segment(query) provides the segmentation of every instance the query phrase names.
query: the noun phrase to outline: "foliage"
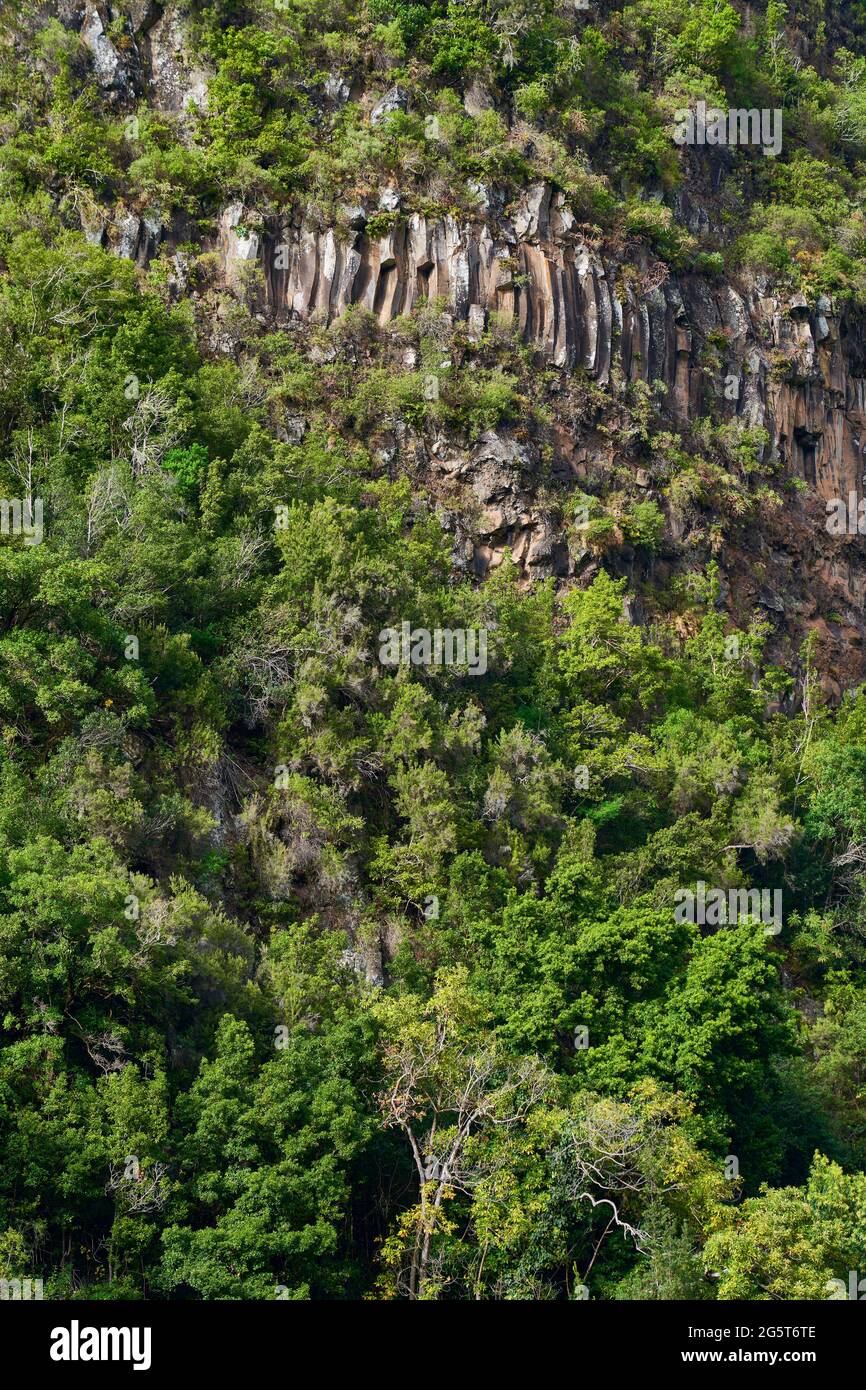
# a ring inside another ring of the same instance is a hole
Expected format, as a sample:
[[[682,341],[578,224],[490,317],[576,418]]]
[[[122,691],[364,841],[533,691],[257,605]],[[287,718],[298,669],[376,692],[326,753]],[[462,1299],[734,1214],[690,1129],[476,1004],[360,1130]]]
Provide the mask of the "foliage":
[[[357,204],[394,182],[403,202],[374,212],[367,236],[401,235],[413,215],[469,220],[491,196],[508,216],[526,184],[550,180],[581,237],[615,247],[617,293],[647,275],[774,277],[782,287],[863,303],[863,61],[855,36],[836,50],[809,10],[796,48],[777,0],[748,25],[727,0],[643,0],[591,17],[555,0],[291,0],[196,4],[183,41],[201,98],[174,110],[134,86],[100,87],[85,45],[39,3],[14,7],[0,57],[0,492],[45,503],[45,543],[0,535],[0,1271],[44,1278],[47,1297],[130,1299],[536,1298],[757,1299],[818,1298],[857,1265],[864,1238],[866,971],[866,701],[861,690],[832,710],[822,697],[811,647],[783,669],[767,657],[769,623],[728,617],[713,553],[781,501],[767,431],[721,423],[714,409],[686,431],[661,415],[659,382],[590,382],[582,371],[542,370],[502,317],[473,332],[434,299],[388,324],[357,306],[335,322],[270,324],[251,281],[232,295],[214,273],[217,214],[240,200],[247,233],[269,237],[302,207],[345,233]],[[709,151],[678,152],[669,135],[673,110],[699,99],[784,108],[786,138],[778,162],[738,148],[719,174],[717,234],[686,231],[677,192],[684,179],[709,185]],[[560,562],[472,546],[478,521],[524,545],[521,495],[529,486],[569,554]],[[384,660],[388,632],[485,634],[484,664]],[[702,884],[728,895],[783,894],[776,932],[750,910],[731,921],[678,917],[677,894]],[[149,262],[118,253],[118,219],[131,212],[185,232]],[[565,446],[592,436],[613,461],[594,463],[594,445],[558,472]],[[502,445],[494,494],[468,467]],[[397,88],[396,110],[373,122],[373,102]],[[129,56],[132,30],[119,18],[113,36]],[[705,350],[720,366],[728,340],[718,333]]]

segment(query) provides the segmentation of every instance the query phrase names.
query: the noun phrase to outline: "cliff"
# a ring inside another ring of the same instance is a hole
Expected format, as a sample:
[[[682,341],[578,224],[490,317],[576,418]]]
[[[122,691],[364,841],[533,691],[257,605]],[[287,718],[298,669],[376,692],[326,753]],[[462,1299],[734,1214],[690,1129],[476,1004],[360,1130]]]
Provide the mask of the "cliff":
[[[538,442],[505,431],[473,442],[416,438],[409,452],[420,481],[446,502],[445,521],[456,531],[456,559],[483,574],[509,549],[529,575],[590,578],[597,560],[567,542],[568,488],[604,492],[604,470],[630,461],[635,495],[661,500],[670,520],[663,557],[653,565],[653,582],[665,582],[672,570],[718,554],[725,604],[738,622],[755,615],[773,624],[771,651],[785,666],[796,667],[803,636],[815,630],[826,689],[835,698],[866,676],[863,605],[866,566],[860,534],[831,535],[826,527],[828,504],[864,494],[866,347],[862,317],[837,305],[829,295],[780,294],[765,274],[685,274],[674,271],[639,238],[610,240],[577,219],[564,194],[544,180],[518,190],[491,182],[474,185],[477,208],[470,216],[428,215],[404,206],[403,190],[393,181],[328,217],[301,199],[281,210],[237,200],[222,208],[201,236],[201,249],[217,259],[216,287],[247,304],[265,329],[331,323],[355,305],[387,326],[425,302],[439,302],[471,342],[495,325],[513,324],[541,369],[559,369],[564,379],[594,382],[606,393],[592,421],[555,420],[552,472],[562,495],[553,510],[539,500]],[[786,485],[777,506],[758,504],[750,521],[720,543],[708,544],[706,519],[671,514],[661,486],[618,421],[633,382],[653,388],[660,419],[689,439],[691,427],[707,416],[767,432],[760,453],[765,474]],[[65,23],[81,32],[105,100],[124,111],[144,92],[153,107],[188,121],[207,104],[207,70],[184,51],[188,9],[143,2],[126,6],[125,44],[111,42],[109,7],[70,1],[61,7]],[[175,292],[188,292],[190,217],[152,207],[120,207],[82,218],[87,237],[146,268],[157,252],[172,261]],[[411,104],[401,87],[376,92],[334,73],[318,95],[323,108],[338,109],[352,96],[373,126]],[[722,235],[711,191],[696,185],[675,195],[676,219],[711,247]],[[209,328],[214,351],[232,350],[212,315]],[[627,549],[607,562],[634,575],[636,558]],[[470,111],[490,102],[471,88],[463,100]],[[402,436],[386,453],[393,469],[408,441]],[[455,508],[455,484],[477,505]]]

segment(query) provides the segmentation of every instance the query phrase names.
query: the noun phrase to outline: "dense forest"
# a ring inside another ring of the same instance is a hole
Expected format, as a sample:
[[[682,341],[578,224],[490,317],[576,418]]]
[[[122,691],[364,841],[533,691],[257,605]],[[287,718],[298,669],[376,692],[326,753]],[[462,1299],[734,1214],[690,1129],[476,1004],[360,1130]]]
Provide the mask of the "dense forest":
[[[866,1268],[866,712],[861,534],[827,535],[823,505],[849,478],[810,416],[825,350],[844,365],[826,388],[850,438],[855,382],[866,376],[866,11],[860,3],[706,0],[123,0],[6,0],[0,16],[0,1277],[41,1281],[45,1300],[780,1300],[846,1298]],[[628,309],[597,319],[613,346],[606,367],[587,362],[585,311],[568,320],[576,347],[549,345],[554,208],[568,248],[560,282],[589,265],[609,304],[647,303],[648,334],[670,308],[670,359],[687,361],[686,405],[647,347],[624,359]],[[690,147],[672,137],[676,112],[697,104],[782,113],[782,149]],[[731,335],[684,315],[734,288],[750,310],[731,392]],[[500,274],[498,308],[476,294],[487,244]],[[406,238],[424,224],[432,250],[404,272]],[[792,596],[821,554],[823,578],[810,607]],[[790,588],[764,578],[788,539]],[[814,333],[814,370],[784,346]],[[832,607],[843,564],[853,612]]]

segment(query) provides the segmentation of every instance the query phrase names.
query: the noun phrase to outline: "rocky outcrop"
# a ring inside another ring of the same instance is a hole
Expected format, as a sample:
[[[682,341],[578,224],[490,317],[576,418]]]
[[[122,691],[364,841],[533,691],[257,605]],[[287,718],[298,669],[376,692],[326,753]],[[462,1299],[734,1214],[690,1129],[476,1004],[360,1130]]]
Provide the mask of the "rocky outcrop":
[[[121,53],[109,36],[109,28],[112,17],[111,7],[104,3],[96,3],[92,1],[85,6],[83,15],[73,17],[80,22],[80,37],[91,56],[91,64],[95,79],[105,98],[110,101],[127,102],[133,99],[141,79],[140,54],[135,42],[130,42],[125,52]]]
[[[736,285],[695,276],[676,278],[639,243],[613,255],[588,238],[561,194],[539,181],[509,205],[503,189],[477,184],[478,212],[471,220],[403,213],[400,190],[385,187],[375,205],[345,208],[332,226],[324,225],[301,207],[284,220],[235,203],[223,211],[212,247],[221,258],[223,284],[238,296],[258,298],[255,308],[271,320],[332,321],[356,304],[386,323],[428,299],[442,299],[472,336],[480,337],[493,314],[514,322],[540,359],[557,367],[582,371],[605,387],[632,381],[663,382],[668,410],[683,424],[705,413],[710,397],[726,415],[768,430],[768,457],[825,499],[861,492],[866,445],[866,362],[860,333],[841,321],[830,299],[781,301],[759,283]],[[179,115],[206,104],[207,75],[186,52],[190,6],[135,0],[115,7],[98,0],[68,0],[69,19],[90,51],[95,76],[110,100],[122,100],[143,84],[154,107]],[[129,210],[110,224],[88,223],[87,236],[146,266],[165,235],[159,210]],[[369,107],[368,117],[373,126],[406,106],[406,91],[395,85]],[[708,213],[682,193],[678,214],[698,234],[705,232]],[[122,15],[128,31],[122,54],[109,35],[109,23]],[[471,86],[466,100],[484,107],[484,93]],[[334,101],[347,95],[338,81]]]
[[[82,211],[81,229],[90,244],[108,248],[121,258],[135,261],[140,267],[145,268],[156,253],[163,238],[164,232],[161,215],[157,211],[147,210],[140,215],[127,210],[111,222],[91,216]]]
[[[156,108],[177,115],[207,106],[207,82],[210,74],[189,55],[186,34],[189,18],[189,7],[167,6],[164,11],[156,7],[149,8],[141,22],[142,47],[147,75],[149,99]]]
[[[486,431],[468,453],[453,447],[444,435],[436,439],[424,464],[427,475],[440,481],[443,493],[459,501],[459,505],[440,509],[440,517],[445,528],[453,533],[455,566],[483,575],[499,563],[506,548],[530,578],[563,577],[574,571],[567,544],[551,512],[533,502],[534,484],[540,464],[535,446],[505,433]]]
[[[178,116],[192,109],[206,107],[208,72],[188,53],[187,34],[192,5],[163,5],[154,0],[127,0],[122,4],[110,4],[105,0],[67,0],[57,10],[61,21],[77,31],[89,55],[90,65],[96,82],[106,100],[130,108],[145,92],[153,108]]]
[[[263,239],[263,255],[269,307],[276,313],[331,321],[355,303],[385,322],[409,311],[423,299],[444,298],[457,318],[469,319],[474,308],[481,326],[490,312],[517,316],[523,336],[558,366],[582,365],[606,382],[609,367],[613,304],[602,261],[589,250],[574,230],[574,216],[548,185],[533,186],[512,217],[492,215],[462,226],[450,215],[434,220],[417,213],[401,219],[397,211],[390,213],[391,225],[377,234],[382,216],[350,208],[342,227],[323,228],[303,217],[295,225],[271,227]],[[230,208],[222,219],[219,240],[223,244],[236,210]]]
[[[259,298],[255,309],[276,323],[286,319],[332,321],[357,304],[387,323],[427,299],[441,298],[477,338],[494,315],[513,321],[543,361],[568,370],[579,369],[605,387],[632,381],[663,382],[668,410],[682,424],[704,414],[710,397],[723,413],[769,432],[768,457],[825,499],[862,493],[866,435],[866,359],[860,330],[842,322],[829,299],[782,301],[759,283],[736,285],[695,276],[677,279],[639,243],[612,254],[587,237],[561,193],[538,181],[510,205],[500,188],[477,184],[478,214],[467,220],[402,211],[401,193],[393,186],[383,189],[376,205],[346,208],[330,227],[301,206],[285,220],[236,204],[224,209],[212,247],[221,258],[223,284],[238,296]],[[192,3],[163,5],[154,0],[62,0],[62,21],[78,30],[107,101],[123,103],[145,91],[152,106],[178,116],[206,105],[208,73],[196,65],[186,41]],[[165,236],[159,209],[129,209],[111,222],[87,222],[88,238],[146,266]],[[374,126],[407,106],[407,94],[398,84],[368,103],[367,117]],[[707,233],[710,214],[685,191],[677,195],[677,215],[697,236]],[[490,96],[477,81],[466,92],[467,109],[485,110]],[[334,74],[328,99],[338,104],[348,97],[348,85]],[[186,228],[175,227],[174,243],[186,240]]]
[[[478,341],[489,327],[510,323],[543,364],[604,387],[614,414],[630,383],[651,386],[672,421],[686,429],[709,414],[765,431],[764,468],[801,484],[799,494],[787,491],[783,516],[767,514],[721,556],[727,606],[737,618],[759,615],[772,625],[778,657],[789,666],[804,632],[815,630],[837,671],[827,677],[834,695],[866,676],[866,564],[859,532],[832,536],[826,529],[826,502],[863,498],[866,463],[866,327],[825,296],[784,298],[758,277],[677,276],[640,241],[603,246],[550,184],[536,181],[515,198],[496,185],[475,184],[476,211],[467,217],[417,211],[393,181],[362,203],[342,207],[330,223],[303,203],[281,214],[235,202],[223,209],[212,237],[205,238],[208,284],[245,302],[264,330],[290,323],[330,323],[357,305],[387,324],[427,301],[441,301],[466,339]],[[529,576],[588,576],[596,560],[570,552],[561,513],[539,500],[540,455],[532,441],[503,432],[463,445],[447,439],[414,441],[414,463],[454,537],[454,562],[482,575],[509,550]],[[207,77],[186,40],[192,4],[161,5],[155,0],[61,0],[60,19],[79,33],[106,102],[130,113],[141,96],[182,125],[207,104]],[[159,207],[134,207],[115,213],[87,209],[86,238],[146,267],[160,249],[171,258],[166,288],[184,291],[191,273],[189,242],[201,240],[188,215],[164,218]],[[665,497],[625,443],[556,421],[554,458],[545,465],[560,488],[588,487],[631,459],[635,491],[664,503]],[[355,99],[373,128],[408,106],[407,93],[398,84],[375,97],[334,71],[316,93],[323,112]],[[717,206],[708,194],[703,207],[690,185],[673,198],[677,221],[698,238],[721,245]],[[493,97],[478,80],[464,92],[467,112],[489,110]],[[669,511],[669,532],[674,548],[691,546],[690,521]],[[213,350],[232,351],[232,335],[221,331],[222,302],[213,310]],[[287,443],[303,437],[304,422],[292,420],[281,429]],[[665,582],[663,557],[655,577]]]
[[[216,241],[227,285],[241,293],[241,265],[261,261],[265,284],[263,308],[275,319],[332,321],[357,304],[385,323],[411,311],[423,300],[440,298],[477,336],[494,314],[516,322],[522,338],[553,366],[581,370],[604,386],[620,381],[662,382],[671,415],[683,424],[705,413],[711,397],[723,413],[769,432],[768,458],[828,499],[861,489],[866,432],[866,367],[852,354],[851,325],[842,323],[829,298],[785,303],[758,284],[741,287],[696,276],[673,278],[640,246],[630,247],[628,258],[607,258],[584,235],[562,198],[548,184],[531,186],[515,208],[498,207],[493,192],[482,190],[489,210],[470,223],[390,212],[385,231],[379,210],[347,209],[340,225],[324,227],[300,213],[292,223],[275,225],[235,204],[223,213]]]

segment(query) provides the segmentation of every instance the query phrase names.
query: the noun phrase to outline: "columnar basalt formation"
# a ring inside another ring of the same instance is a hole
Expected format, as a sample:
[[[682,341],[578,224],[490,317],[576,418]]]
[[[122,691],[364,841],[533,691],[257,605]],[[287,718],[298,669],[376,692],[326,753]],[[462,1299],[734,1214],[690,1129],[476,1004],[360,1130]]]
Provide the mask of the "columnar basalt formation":
[[[860,323],[842,316],[828,297],[781,299],[758,278],[737,283],[694,275],[674,276],[641,245],[629,245],[616,258],[589,242],[558,194],[547,184],[530,187],[516,205],[506,209],[494,190],[482,190],[485,212],[469,223],[394,214],[387,232],[371,234],[372,213],[349,208],[338,226],[321,227],[308,215],[274,225],[235,204],[222,215],[216,240],[226,285],[245,296],[242,265],[260,261],[265,285],[257,306],[266,319],[333,322],[351,305],[360,305],[386,324],[426,300],[438,299],[475,334],[496,314],[516,325],[541,362],[583,374],[615,394],[628,382],[662,383],[661,402],[674,422],[686,427],[710,412],[767,431],[766,469],[800,480],[803,489],[780,518],[767,518],[721,558],[727,605],[739,621],[747,612],[767,618],[776,629],[770,647],[789,662],[806,632],[816,629],[832,670],[825,683],[834,697],[866,675],[863,614],[866,601],[866,566],[861,535],[830,537],[824,525],[828,500],[863,496],[866,443],[866,342]],[[427,455],[427,483],[460,483],[481,507],[471,537],[458,507],[451,516],[457,555],[483,573],[509,550],[528,576],[572,575],[576,565],[555,519],[533,497],[533,462],[506,437],[462,452],[446,442]],[[570,439],[566,468],[579,486],[586,449]]]
[[[261,265],[265,285],[263,309],[275,318],[331,322],[352,305],[361,305],[385,324],[426,299],[444,299],[456,319],[479,331],[491,313],[515,320],[522,336],[552,366],[582,370],[604,386],[617,379],[665,383],[667,408],[683,424],[705,412],[708,396],[715,396],[723,412],[768,429],[770,457],[826,498],[861,492],[866,432],[866,361],[861,333],[840,321],[829,299],[782,301],[759,284],[734,285],[697,276],[676,278],[640,244],[630,244],[615,256],[589,241],[561,193],[538,181],[510,205],[500,188],[477,185],[478,214],[468,222],[401,211],[401,192],[384,188],[376,205],[344,209],[334,226],[324,225],[300,206],[288,220],[273,219],[235,203],[223,211],[212,248],[222,257],[224,284],[239,295],[251,293],[244,266]],[[96,79],[113,101],[146,85],[153,106],[179,116],[207,105],[207,75],[187,53],[188,5],[164,7],[151,0],[129,0],[129,40],[122,53],[109,35],[109,9],[98,0],[64,0],[61,16],[89,46]],[[86,228],[89,236],[146,265],[163,236],[184,242],[187,230],[161,229],[158,209],[122,214],[113,227]],[[683,191],[676,197],[678,216],[697,235],[706,234],[712,215]],[[395,87],[369,106],[371,124],[406,106],[405,93]],[[723,362],[711,371],[703,361],[709,337],[726,341]],[[339,82],[327,98],[338,105],[349,95]]]
[[[770,457],[828,498],[862,490],[863,454],[866,443],[866,380],[847,354],[840,321],[829,298],[784,303],[755,284],[746,289],[696,276],[672,277],[641,247],[630,247],[628,258],[610,259],[586,240],[561,197],[549,185],[535,185],[514,208],[460,226],[453,217],[394,216],[387,232],[375,233],[376,222],[361,209],[349,209],[341,226],[323,227],[300,213],[292,224],[269,224],[235,204],[223,212],[216,240],[227,286],[242,293],[241,266],[261,260],[264,277],[264,309],[277,321],[292,318],[330,323],[356,304],[385,323],[410,312],[423,300],[443,299],[453,316],[480,330],[493,314],[515,321],[523,338],[552,366],[582,370],[605,386],[616,376],[626,381],[663,382],[671,415],[684,424],[705,412],[708,398],[714,395],[723,411],[770,432]],[[701,361],[709,340],[725,342],[722,362],[711,370]]]
[[[784,298],[759,276],[676,275],[641,240],[602,245],[576,218],[563,195],[546,182],[532,183],[517,197],[497,185],[475,184],[477,210],[469,217],[424,215],[392,181],[360,205],[341,207],[330,223],[303,201],[282,214],[236,201],[223,209],[201,249],[216,257],[215,293],[238,297],[267,327],[334,322],[355,304],[386,324],[426,302],[439,301],[470,338],[479,338],[489,324],[512,323],[543,364],[592,380],[618,402],[629,382],[651,386],[670,421],[687,429],[709,414],[766,430],[765,470],[802,483],[800,493],[787,491],[783,517],[765,515],[721,555],[725,600],[737,621],[760,612],[774,625],[780,659],[790,663],[804,632],[816,628],[837,667],[834,694],[866,676],[863,611],[866,598],[866,553],[859,533],[831,536],[824,527],[827,501],[863,497],[866,460],[866,331],[862,322],[824,296]],[[517,441],[505,430],[477,441],[413,440],[409,451],[420,482],[440,498],[443,518],[455,534],[455,560],[483,574],[510,549],[526,576],[589,577],[594,561],[574,557],[559,514],[536,497],[541,457],[531,441]],[[105,101],[123,111],[145,90],[153,107],[190,128],[207,104],[208,72],[186,42],[191,6],[128,0],[128,43],[115,43],[109,8],[99,0],[61,0],[61,21],[80,32]],[[167,287],[192,296],[190,243],[201,238],[187,215],[140,207],[87,211],[87,238],[146,268],[160,249],[174,260]],[[610,464],[619,444],[554,420],[553,474],[564,486],[582,487],[606,450]],[[332,74],[319,95],[326,111],[356,99],[373,127],[408,106],[402,88],[375,94]],[[716,232],[714,200],[684,187],[672,198],[677,221],[705,243]],[[674,548],[691,545],[690,525],[669,508],[669,537]],[[216,311],[209,338],[214,351],[233,350]],[[490,95],[471,87],[464,98],[470,115],[489,108]],[[635,486],[666,504],[643,467],[635,463]],[[283,427],[287,440],[304,432],[303,420]]]

